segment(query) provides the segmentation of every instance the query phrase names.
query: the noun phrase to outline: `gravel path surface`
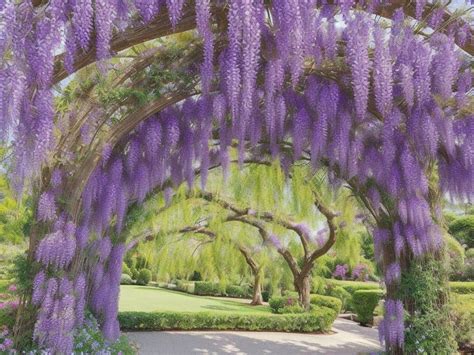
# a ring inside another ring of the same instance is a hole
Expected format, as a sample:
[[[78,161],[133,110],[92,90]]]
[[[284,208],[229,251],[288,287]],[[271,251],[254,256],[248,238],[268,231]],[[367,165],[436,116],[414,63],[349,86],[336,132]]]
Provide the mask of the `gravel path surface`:
[[[356,323],[338,317],[333,326],[334,334],[310,334],[263,332],[211,331],[178,331],[156,332],[131,332],[127,334],[131,340],[139,345],[139,354],[169,354],[173,355],[196,354],[275,354],[282,355],[305,354],[360,354],[377,352],[382,350],[379,344],[377,330],[360,326]]]

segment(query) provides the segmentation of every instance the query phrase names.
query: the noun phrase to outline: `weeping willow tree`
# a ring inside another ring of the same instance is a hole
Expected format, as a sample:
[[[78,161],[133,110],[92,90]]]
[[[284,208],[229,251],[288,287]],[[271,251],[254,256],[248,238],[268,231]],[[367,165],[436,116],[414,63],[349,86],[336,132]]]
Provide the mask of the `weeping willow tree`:
[[[341,254],[340,259],[354,263],[359,257],[353,234],[361,226],[357,203],[347,186],[336,187],[328,185],[327,172],[323,170],[315,174],[307,163],[293,167],[286,176],[279,164],[248,164],[244,169],[237,164],[233,164],[228,179],[223,181],[221,171],[217,169],[210,174],[207,191],[202,191],[196,186],[194,190],[187,191],[186,187],[181,187],[168,205],[162,196],[159,204],[155,199],[145,204],[144,212],[138,213],[138,220],[132,222],[127,232],[133,242],[150,234],[156,234],[156,244],[146,243],[145,255],[155,254],[161,269],[186,278],[198,265],[207,277],[213,277],[224,282],[232,275],[239,274],[241,263],[236,262],[231,271],[227,269],[228,262],[233,262],[233,255],[221,255],[229,249],[223,247],[223,241],[231,242],[234,250],[238,250],[250,269],[253,276],[254,304],[261,304],[263,256],[256,253],[268,248],[282,257],[293,276],[293,284],[300,296],[300,303],[309,309],[309,296],[311,288],[311,274],[316,261],[331,250]],[[185,252],[179,253],[184,244],[188,245]],[[238,175],[240,184],[233,183]],[[227,189],[226,183],[233,187]],[[339,212],[332,212],[335,207]]]

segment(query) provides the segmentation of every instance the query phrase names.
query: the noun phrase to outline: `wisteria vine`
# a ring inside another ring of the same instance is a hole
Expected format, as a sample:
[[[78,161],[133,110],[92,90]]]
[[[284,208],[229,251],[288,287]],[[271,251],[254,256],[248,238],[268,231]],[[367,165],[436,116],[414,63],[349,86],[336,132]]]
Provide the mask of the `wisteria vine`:
[[[39,268],[33,283],[31,303],[39,306],[34,332],[35,340],[46,349],[68,353],[72,348],[72,332],[83,320],[85,307],[90,307],[99,318],[104,334],[110,339],[118,337],[117,307],[121,264],[125,248],[120,236],[129,205],[143,202],[148,194],[186,182],[192,187],[197,164],[204,188],[208,170],[215,163],[228,167],[230,147],[238,142],[240,163],[249,154],[265,154],[278,158],[285,169],[298,159],[309,159],[315,169],[324,164],[332,171],[332,183],[346,182],[362,196],[375,221],[374,239],[377,257],[383,266],[385,281],[391,289],[400,282],[403,261],[438,251],[443,244],[438,202],[429,195],[435,174],[440,192],[462,200],[471,199],[474,193],[474,117],[470,109],[471,72],[465,54],[458,48],[473,42],[471,24],[460,17],[444,28],[446,9],[442,6],[425,15],[426,1],[416,1],[415,18],[426,20],[435,34],[423,36],[414,32],[401,7],[393,11],[390,22],[376,21],[372,15],[385,6],[382,1],[367,1],[365,5],[353,1],[275,0],[269,4],[256,0],[218,2],[195,0],[196,28],[203,41],[201,72],[201,94],[145,118],[114,145],[102,145],[101,158],[82,190],[79,213],[73,214],[61,201],[71,175],[58,169],[48,175],[42,175],[51,162],[57,140],[52,84],[57,51],[65,49],[64,67],[73,74],[77,57],[91,50],[103,64],[115,54],[110,39],[141,23],[151,23],[161,11],[167,11],[171,28],[177,27],[188,4],[185,0],[107,0],[43,1],[39,6],[7,0],[0,3],[0,124],[2,139],[12,140],[15,152],[15,181],[18,192],[47,176],[37,200],[37,221],[48,231],[39,239],[34,258]],[[386,315],[381,331],[388,349],[404,347],[403,302],[390,293],[385,305]],[[97,121],[98,110],[81,126],[82,143],[90,144],[89,123]],[[227,17],[214,24],[213,7],[224,7]],[[226,37],[225,47],[216,54],[216,39]],[[215,31],[224,22],[228,26],[225,34]],[[59,152],[80,162],[75,152]]]

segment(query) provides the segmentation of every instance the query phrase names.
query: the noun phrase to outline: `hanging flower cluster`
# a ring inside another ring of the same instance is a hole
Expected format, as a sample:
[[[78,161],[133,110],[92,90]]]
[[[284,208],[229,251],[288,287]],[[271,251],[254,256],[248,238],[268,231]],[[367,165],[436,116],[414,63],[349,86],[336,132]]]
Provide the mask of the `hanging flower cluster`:
[[[404,23],[405,17],[401,9],[395,12],[391,29],[386,31],[371,16],[382,2],[372,1],[364,8],[353,1],[336,1],[334,6],[306,0],[276,0],[268,4],[258,0],[228,1],[226,41],[216,60],[212,7],[222,6],[221,2],[197,0],[195,10],[197,29],[203,39],[204,53],[201,66],[202,96],[191,98],[148,117],[114,145],[103,145],[102,157],[84,186],[78,214],[72,219],[61,200],[62,188],[70,176],[53,170],[50,183],[39,197],[37,219],[49,230],[39,242],[35,257],[41,268],[34,280],[33,303],[40,306],[34,332],[35,339],[46,348],[58,352],[71,352],[73,328],[82,322],[86,304],[97,314],[105,336],[112,340],[118,336],[117,308],[118,290],[124,246],[113,237],[122,231],[129,205],[144,201],[151,192],[164,190],[168,199],[173,187],[185,182],[192,186],[197,172],[205,188],[208,169],[216,165],[229,166],[229,148],[237,141],[239,145],[239,161],[266,154],[278,159],[286,170],[297,159],[309,159],[315,168],[324,165],[330,169],[333,183],[347,182],[366,197],[367,207],[379,223],[373,233],[377,259],[384,262],[385,282],[392,287],[399,284],[402,270],[400,261],[407,256],[419,256],[438,250],[443,241],[436,215],[437,208],[430,199],[430,184],[437,173],[442,192],[461,199],[472,199],[474,188],[474,118],[464,107],[472,84],[469,69],[458,52],[456,43],[470,41],[471,29],[460,23],[455,36],[448,36],[439,31],[427,41],[416,35]],[[101,0],[51,1],[36,9],[31,3],[8,0],[0,3],[0,54],[4,59],[0,65],[0,137],[12,137],[15,149],[15,181],[19,191],[27,180],[38,175],[55,142],[52,86],[56,51],[65,47],[64,67],[73,73],[78,58],[92,50],[103,64],[113,53],[112,37],[122,30],[150,22],[166,7],[172,27],[177,27],[187,5],[184,0],[159,0],[109,1]],[[403,345],[403,303],[393,297],[386,302],[386,320],[381,328],[388,347]],[[84,274],[66,276],[74,259],[85,255],[91,263],[85,267],[94,276],[89,281]],[[101,112],[97,108],[80,128],[81,143],[91,143],[92,130]],[[428,20],[433,29],[443,21],[443,11],[435,10]],[[335,26],[334,15],[341,8],[343,26]],[[416,4],[416,17],[422,16],[424,2]],[[324,239],[323,231],[317,238]]]

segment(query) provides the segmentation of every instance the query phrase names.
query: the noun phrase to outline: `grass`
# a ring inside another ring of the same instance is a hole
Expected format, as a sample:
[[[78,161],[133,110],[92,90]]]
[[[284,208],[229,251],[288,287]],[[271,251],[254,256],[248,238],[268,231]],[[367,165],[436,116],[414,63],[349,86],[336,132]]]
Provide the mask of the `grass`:
[[[155,287],[151,287],[130,285],[122,285],[120,290],[119,311],[122,312],[128,311],[155,312],[165,311],[184,312],[211,312],[241,314],[271,314],[269,306],[252,306],[239,300],[234,300],[226,298],[199,296],[192,295],[180,292]],[[244,301],[249,302],[249,300]]]

